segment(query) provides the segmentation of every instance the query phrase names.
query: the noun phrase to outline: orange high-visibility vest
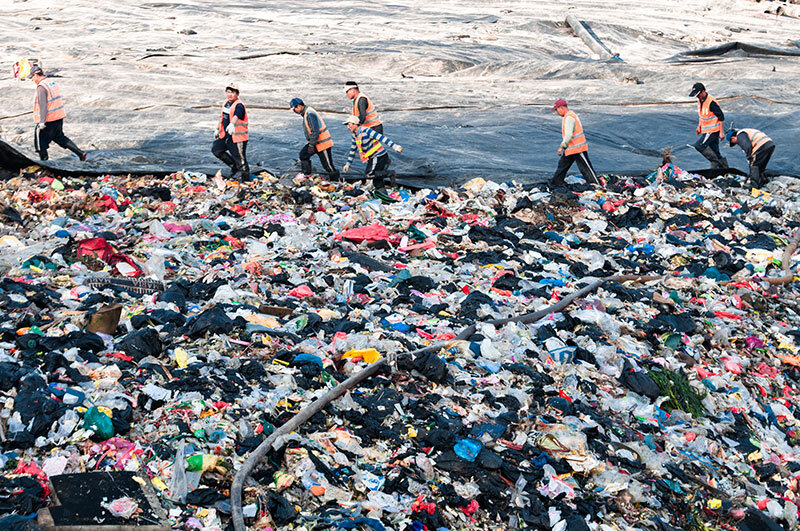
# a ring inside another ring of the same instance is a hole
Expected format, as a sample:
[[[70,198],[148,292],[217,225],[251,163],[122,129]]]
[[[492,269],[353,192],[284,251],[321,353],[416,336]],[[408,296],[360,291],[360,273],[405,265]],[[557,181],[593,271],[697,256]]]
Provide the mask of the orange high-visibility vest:
[[[358,103],[361,98],[366,98],[367,104],[366,114],[364,123],[359,125],[372,128],[382,123],[378,116],[377,110],[371,101],[369,97],[362,93],[360,93],[353,101],[353,116],[359,116]]]
[[[236,106],[240,104],[244,109],[244,119],[239,121],[234,124],[234,131],[232,135],[232,139],[234,143],[240,143],[249,140],[248,129],[248,114],[246,108],[242,102],[237,98],[231,105],[229,109],[229,121],[233,119]],[[221,139],[226,136],[226,132],[223,126],[223,118],[225,114],[225,103],[223,103],[219,124],[219,138]]]
[[[742,129],[737,131],[737,136],[742,133],[746,133],[750,139],[752,146],[750,152],[745,154],[750,162],[755,158],[757,150],[764,145],[773,140],[761,131],[754,129]]]
[[[716,116],[710,109],[710,104],[718,101],[710,95],[707,95],[706,99],[701,103],[698,99],[698,105],[699,125],[701,133],[702,134],[717,132],[721,131],[722,126]]]
[[[385,151],[381,143],[376,140],[369,137],[365,132],[363,127],[359,127],[355,134],[355,141],[358,153],[362,162],[365,163],[374,155],[381,156]]]
[[[46,89],[47,95],[45,122],[49,122],[65,118],[66,116],[61,95],[60,90],[56,82],[45,78],[38,83],[34,101],[34,123],[40,123],[40,104],[38,100],[38,86],[42,86]]]
[[[316,116],[319,122],[319,133],[315,147],[318,152],[323,151],[333,146],[333,142],[329,131],[324,121],[319,114],[312,108],[309,106],[303,116],[305,128],[307,133],[307,137],[310,137],[311,133],[311,129],[308,122],[308,115],[312,113]]]
[[[758,149],[768,142],[772,140],[772,139],[762,132],[758,130],[754,129],[742,129],[737,131],[737,135],[742,133],[746,133],[750,139],[752,146],[751,155],[755,153]]]
[[[574,130],[571,138],[564,153],[568,156],[574,154],[588,151],[588,145],[583,130],[582,125],[576,113],[570,110],[569,109],[562,119],[562,139],[565,132],[565,123],[567,117],[572,117],[575,122]]]

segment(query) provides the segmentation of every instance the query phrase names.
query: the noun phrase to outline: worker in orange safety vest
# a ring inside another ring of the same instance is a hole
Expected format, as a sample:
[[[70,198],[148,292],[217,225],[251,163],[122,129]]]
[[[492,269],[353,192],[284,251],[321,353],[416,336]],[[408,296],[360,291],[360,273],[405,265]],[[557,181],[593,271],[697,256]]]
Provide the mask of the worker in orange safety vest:
[[[758,188],[764,185],[767,181],[765,173],[766,167],[775,149],[775,145],[772,139],[762,132],[756,129],[729,130],[726,134],[730,147],[737,145],[744,151],[749,165],[749,179],[751,186]]]
[[[565,100],[559,98],[551,109],[555,111],[562,117],[562,141],[556,153],[560,156],[557,168],[552,180],[552,187],[564,186],[567,173],[573,163],[577,163],[579,170],[588,184],[599,184],[599,180],[588,156],[588,145],[581,122],[576,113],[570,110]]]
[[[344,84],[347,97],[353,101],[352,115],[358,117],[359,121],[357,125],[370,128],[378,133],[383,133],[383,125],[376,108],[370,98],[361,92],[355,81],[348,81]]]
[[[302,171],[307,177],[312,174],[311,156],[316,153],[330,179],[339,179],[340,175],[334,166],[332,156],[333,139],[324,121],[317,111],[305,104],[302,99],[295,97],[290,102],[290,108],[303,118],[303,129],[307,143],[301,150],[299,156]]]
[[[249,125],[247,109],[244,104],[239,98],[240,91],[236,83],[231,82],[226,85],[226,100],[223,104],[219,121],[214,134],[215,139],[212,145],[212,153],[232,169],[231,178],[239,174],[243,181],[250,180],[250,171],[246,155],[249,136]]]
[[[725,138],[724,127],[724,115],[716,99],[708,94],[703,83],[697,82],[693,86],[690,92],[690,97],[697,97],[697,110],[699,118],[696,134],[700,135],[694,146],[698,152],[711,162],[712,168],[728,168],[728,160],[721,155],[719,148],[719,141]]]
[[[41,67],[36,66],[31,69],[30,77],[36,84],[36,91],[33,108],[34,120],[36,127],[34,137],[35,148],[41,160],[48,160],[48,149],[50,142],[54,142],[58,145],[75,153],[81,161],[86,161],[86,153],[63,133],[63,121],[66,115],[60,89],[56,82],[46,77]]]

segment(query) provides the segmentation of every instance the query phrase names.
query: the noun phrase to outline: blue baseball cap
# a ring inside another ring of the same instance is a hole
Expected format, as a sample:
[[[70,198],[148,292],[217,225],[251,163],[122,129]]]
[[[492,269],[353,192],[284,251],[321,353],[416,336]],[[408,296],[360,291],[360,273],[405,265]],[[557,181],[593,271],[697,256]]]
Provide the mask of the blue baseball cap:
[[[733,144],[731,140],[734,135],[736,135],[736,131],[732,129],[731,129],[726,132],[725,138],[729,143],[732,148]]]
[[[290,108],[292,109],[298,105],[304,105],[304,103],[302,99],[295,97],[290,102]]]

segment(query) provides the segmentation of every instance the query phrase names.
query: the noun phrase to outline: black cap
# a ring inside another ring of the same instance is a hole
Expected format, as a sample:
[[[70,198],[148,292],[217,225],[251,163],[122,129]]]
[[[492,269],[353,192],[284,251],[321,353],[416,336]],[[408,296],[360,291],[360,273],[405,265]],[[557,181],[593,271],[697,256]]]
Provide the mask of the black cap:
[[[702,83],[698,82],[693,85],[693,86],[689,95],[690,97],[694,97],[706,90],[704,85]]]
[[[31,76],[36,74],[40,75],[44,75],[43,69],[39,66],[33,66],[30,71]]]

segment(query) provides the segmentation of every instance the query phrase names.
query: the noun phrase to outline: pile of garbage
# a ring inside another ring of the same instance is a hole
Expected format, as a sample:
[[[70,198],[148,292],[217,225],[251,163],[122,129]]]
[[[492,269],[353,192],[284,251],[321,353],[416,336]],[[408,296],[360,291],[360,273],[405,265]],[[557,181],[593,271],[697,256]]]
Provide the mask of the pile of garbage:
[[[794,277],[800,208],[800,180],[780,176],[760,190],[745,188],[735,175],[709,180],[667,164],[648,177],[606,177],[602,189],[570,177],[568,189],[473,180],[458,189],[398,191],[390,204],[372,199],[364,185],[264,174],[249,184],[182,171],[164,178],[108,176],[98,180],[58,177],[33,166],[0,185],[0,335],[0,469],[0,527],[35,530],[37,512],[50,504],[51,477],[127,470],[153,488],[172,528],[214,530],[231,526],[231,483],[249,453],[315,399],[376,362],[388,361],[376,375],[360,383],[275,444],[245,482],[243,508],[246,526],[257,529],[524,529],[551,530],[795,529],[800,505],[800,321]],[[111,494],[99,504],[112,515],[146,525],[139,501]],[[586,286],[591,287],[559,312],[548,309]]]

